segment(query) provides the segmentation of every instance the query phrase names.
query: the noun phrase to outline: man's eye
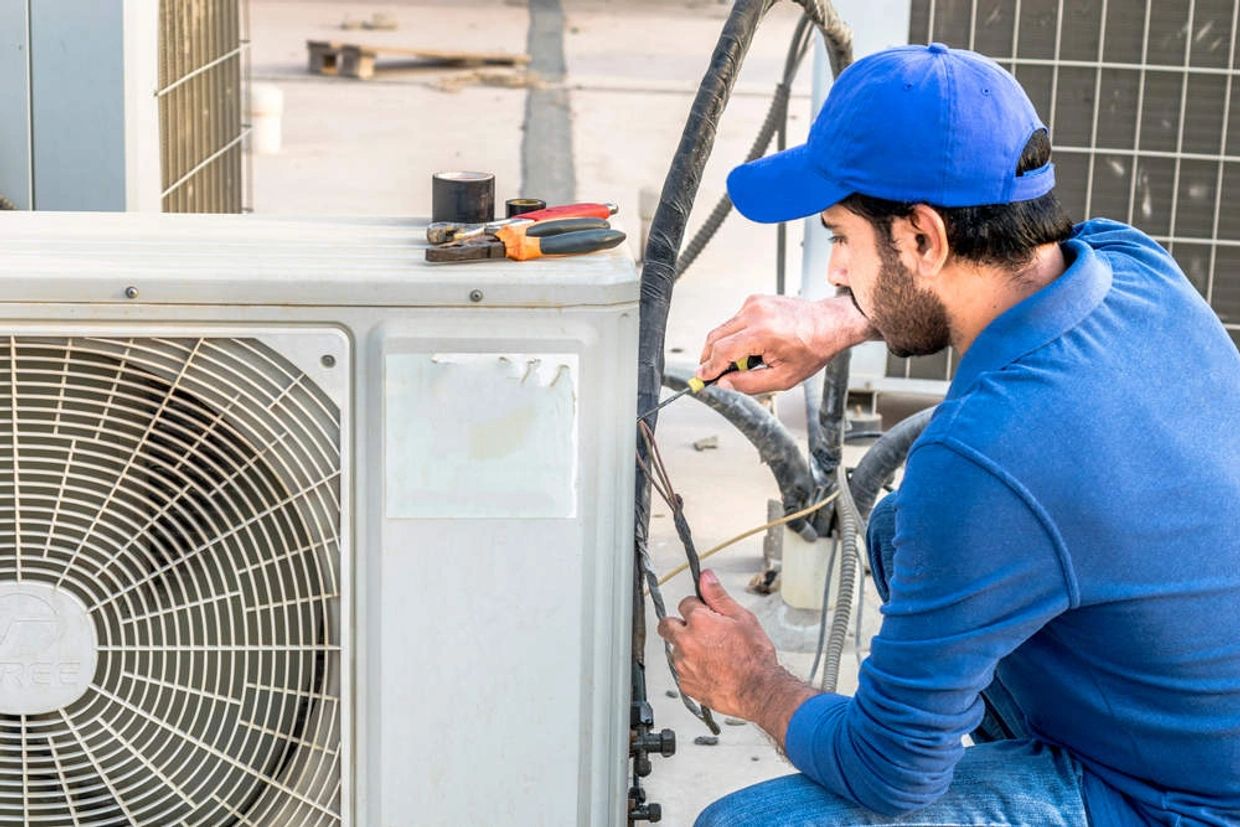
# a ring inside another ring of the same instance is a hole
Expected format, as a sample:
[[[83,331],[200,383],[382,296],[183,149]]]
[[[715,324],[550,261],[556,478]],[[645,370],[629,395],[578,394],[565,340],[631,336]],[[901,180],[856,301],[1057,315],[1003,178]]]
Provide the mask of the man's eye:
[[[846,239],[842,236],[838,235],[834,235],[830,237],[829,242],[833,245],[846,243]]]

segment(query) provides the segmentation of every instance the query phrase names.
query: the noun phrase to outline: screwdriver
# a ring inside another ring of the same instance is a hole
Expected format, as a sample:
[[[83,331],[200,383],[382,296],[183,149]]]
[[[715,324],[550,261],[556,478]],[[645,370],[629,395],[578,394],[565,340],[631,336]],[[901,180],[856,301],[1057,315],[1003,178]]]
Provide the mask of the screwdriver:
[[[743,357],[729,365],[725,370],[713,379],[703,380],[695,376],[689,379],[687,387],[677,392],[637,418],[639,421],[651,415],[687,393],[696,393],[707,387],[716,383],[720,378],[733,372],[746,371],[758,368],[764,365],[763,359],[759,354]]]

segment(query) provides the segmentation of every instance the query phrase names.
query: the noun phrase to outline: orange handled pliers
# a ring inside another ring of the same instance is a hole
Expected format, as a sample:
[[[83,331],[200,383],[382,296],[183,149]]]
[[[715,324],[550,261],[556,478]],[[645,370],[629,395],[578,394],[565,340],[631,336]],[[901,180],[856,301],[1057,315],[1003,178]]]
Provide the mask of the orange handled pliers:
[[[625,239],[625,233],[610,228],[609,222],[601,218],[563,218],[554,220],[510,223],[487,229],[483,235],[429,247],[426,251],[426,261],[431,262],[457,262],[507,258],[518,261],[525,261],[548,255],[567,255],[588,253],[615,247]]]

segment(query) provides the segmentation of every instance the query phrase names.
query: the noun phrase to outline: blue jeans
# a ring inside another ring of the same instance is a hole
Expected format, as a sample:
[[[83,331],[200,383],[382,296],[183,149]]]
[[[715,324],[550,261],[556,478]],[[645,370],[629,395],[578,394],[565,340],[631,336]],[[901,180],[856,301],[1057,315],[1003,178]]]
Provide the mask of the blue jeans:
[[[884,816],[834,794],[799,773],[750,786],[716,801],[699,816],[695,827],[848,827],[852,825],[902,825],[906,827],[950,827],[988,825],[1011,827],[1076,827],[1088,824],[1083,797],[1080,765],[1069,753],[1031,738],[1024,715],[997,676],[983,695],[986,716],[973,735],[975,745],[966,749],[947,792],[930,806],[901,816]],[[895,496],[889,496],[877,505],[870,518],[867,547],[876,587],[884,602],[889,596],[887,581],[892,568],[895,527]]]

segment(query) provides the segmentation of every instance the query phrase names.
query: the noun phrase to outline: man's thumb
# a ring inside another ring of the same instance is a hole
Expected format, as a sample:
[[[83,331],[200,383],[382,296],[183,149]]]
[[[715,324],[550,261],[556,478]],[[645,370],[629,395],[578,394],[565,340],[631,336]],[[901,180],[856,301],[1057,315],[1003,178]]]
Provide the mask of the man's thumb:
[[[718,613],[728,616],[735,616],[745,611],[726,591],[712,570],[704,570],[701,576],[700,586],[703,597],[709,608]]]

